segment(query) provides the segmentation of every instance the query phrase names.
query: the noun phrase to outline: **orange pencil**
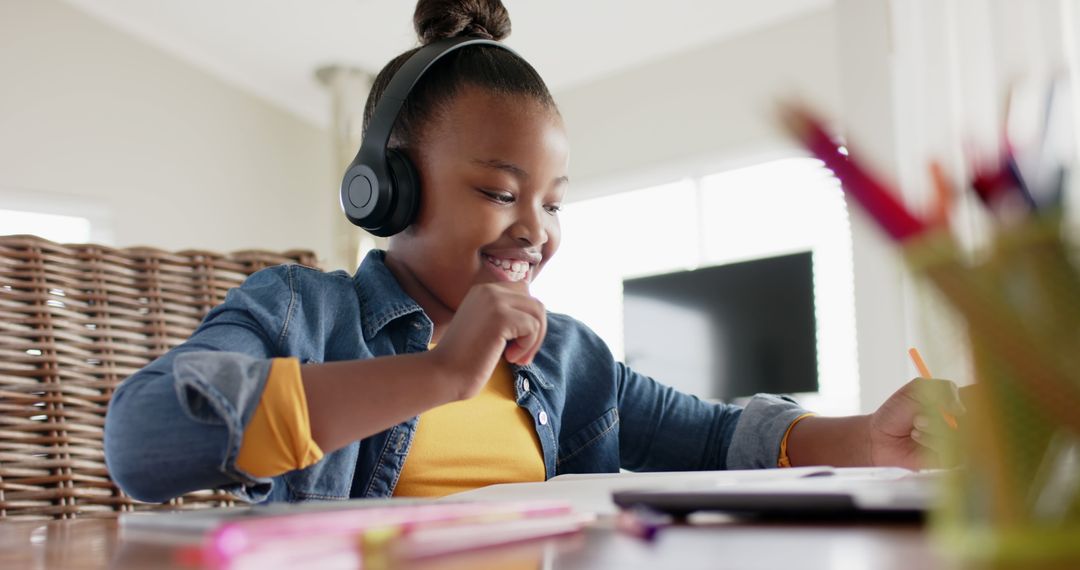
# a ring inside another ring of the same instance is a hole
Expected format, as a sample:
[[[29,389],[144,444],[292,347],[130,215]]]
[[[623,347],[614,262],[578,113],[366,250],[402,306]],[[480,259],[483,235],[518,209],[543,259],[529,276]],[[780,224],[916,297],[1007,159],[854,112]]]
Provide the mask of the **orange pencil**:
[[[915,365],[921,377],[927,379],[933,378],[925,362],[916,348],[912,347],[908,352],[911,359]],[[954,430],[958,429],[958,423],[956,418],[939,405],[939,410],[947,425]]]
[[[951,202],[952,200],[952,186],[940,163],[934,160],[930,165],[930,172],[934,190],[934,195],[933,206],[928,221],[929,225],[939,227],[948,227],[949,223]]]

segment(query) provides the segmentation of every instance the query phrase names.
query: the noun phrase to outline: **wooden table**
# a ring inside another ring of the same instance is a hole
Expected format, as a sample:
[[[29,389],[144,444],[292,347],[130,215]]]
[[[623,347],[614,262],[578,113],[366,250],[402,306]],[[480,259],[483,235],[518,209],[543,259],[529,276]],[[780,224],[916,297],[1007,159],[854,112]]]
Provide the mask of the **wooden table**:
[[[723,518],[664,528],[653,543],[616,532],[609,521],[600,521],[579,535],[545,540],[451,556],[408,565],[410,569],[435,570],[530,569],[589,569],[650,570],[712,568],[817,570],[930,569],[946,567],[933,551],[922,526],[910,523],[807,523],[737,523]],[[0,568],[66,569],[101,568],[200,568],[195,551],[178,546],[135,542],[119,538],[115,519],[85,519],[81,520],[29,522],[0,522]]]

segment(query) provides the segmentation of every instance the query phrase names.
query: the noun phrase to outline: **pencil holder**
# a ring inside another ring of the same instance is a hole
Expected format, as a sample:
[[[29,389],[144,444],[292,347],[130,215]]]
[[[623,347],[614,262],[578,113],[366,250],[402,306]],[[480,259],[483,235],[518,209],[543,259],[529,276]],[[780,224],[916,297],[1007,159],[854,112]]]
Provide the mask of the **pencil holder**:
[[[956,461],[961,467],[947,474],[945,491],[931,521],[939,544],[964,566],[984,568],[1039,568],[1080,567],[1080,279],[1068,247],[1061,235],[1060,217],[1047,215],[999,231],[992,248],[975,262],[945,233],[932,233],[915,238],[903,246],[908,265],[940,291],[965,322],[976,378],[966,415],[951,447],[944,451],[947,461]]]

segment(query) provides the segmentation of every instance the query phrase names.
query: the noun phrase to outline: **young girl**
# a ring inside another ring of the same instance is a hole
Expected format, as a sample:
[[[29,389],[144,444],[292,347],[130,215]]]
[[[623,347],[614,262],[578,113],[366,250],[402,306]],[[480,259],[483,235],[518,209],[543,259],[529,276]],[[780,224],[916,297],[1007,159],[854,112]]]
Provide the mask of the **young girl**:
[[[527,290],[560,246],[558,212],[567,190],[568,144],[561,116],[544,82],[527,62],[497,46],[470,45],[449,53],[428,70],[410,93],[394,125],[389,144],[416,164],[421,190],[418,215],[405,230],[390,239],[388,250],[371,252],[353,276],[290,265],[257,272],[208,315],[190,339],[126,380],[114,394],[106,423],[105,452],[111,476],[131,497],[160,502],[197,489],[222,488],[253,502],[400,496],[437,496],[499,482],[540,481],[563,473],[764,468],[806,464],[919,466],[920,447],[935,444],[946,431],[940,418],[922,415],[913,382],[903,387],[872,415],[830,418],[812,416],[788,398],[758,394],[745,408],[704,402],[640,375],[614,359],[605,344],[584,325],[564,315],[550,314]],[[511,31],[508,15],[498,0],[419,0],[414,20],[422,44],[460,35],[502,40]],[[366,106],[365,125],[394,74],[416,49],[396,57],[378,75]],[[946,381],[919,380],[948,400],[956,413],[961,412],[954,385]]]

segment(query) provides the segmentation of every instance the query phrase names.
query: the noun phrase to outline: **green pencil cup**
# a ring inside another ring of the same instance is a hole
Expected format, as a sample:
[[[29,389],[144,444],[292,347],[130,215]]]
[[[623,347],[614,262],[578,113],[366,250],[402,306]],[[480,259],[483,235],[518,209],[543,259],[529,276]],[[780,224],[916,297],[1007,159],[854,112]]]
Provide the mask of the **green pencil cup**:
[[[925,235],[905,245],[904,254],[910,268],[938,290],[964,320],[976,378],[959,431],[943,454],[946,461],[961,466],[945,474],[943,494],[930,520],[935,540],[949,560],[964,568],[1080,568],[1080,277],[1062,235],[1058,216],[1047,216],[1000,231],[991,250],[974,260],[946,234]]]

